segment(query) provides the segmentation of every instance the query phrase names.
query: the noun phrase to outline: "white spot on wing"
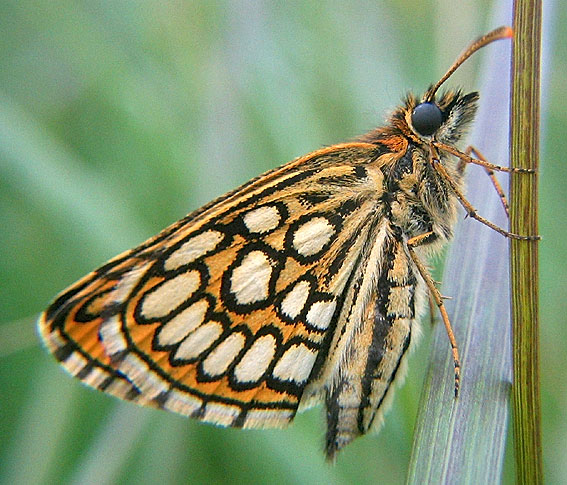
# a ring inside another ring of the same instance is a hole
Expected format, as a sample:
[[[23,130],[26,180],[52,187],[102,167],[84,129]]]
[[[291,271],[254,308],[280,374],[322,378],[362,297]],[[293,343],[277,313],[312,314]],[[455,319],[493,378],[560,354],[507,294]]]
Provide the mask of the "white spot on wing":
[[[301,281],[294,286],[294,287],[284,298],[281,304],[281,311],[292,319],[296,318],[301,312],[309,296],[310,286],[309,282],[305,281]]]
[[[59,349],[65,346],[67,342],[62,336],[60,330],[56,328],[52,330],[52,329],[47,326],[45,319],[46,318],[45,314],[42,314],[39,324],[39,329],[41,336],[51,352],[54,353]]]
[[[268,297],[269,285],[272,269],[269,257],[263,251],[256,250],[246,254],[239,266],[234,269],[231,276],[231,290],[238,304],[248,304],[264,300]]]
[[[119,365],[118,370],[126,376],[130,382],[132,382],[141,393],[141,397],[148,400],[153,398],[162,392],[166,392],[168,387],[167,382],[161,379],[156,373],[149,369],[148,364],[135,354],[129,353]]]
[[[294,344],[286,351],[277,363],[273,371],[274,377],[283,380],[294,381],[300,384],[307,381],[316,358],[316,353],[303,344]]]
[[[86,384],[95,388],[98,388],[112,376],[109,373],[103,369],[99,367],[95,367],[81,380]]]
[[[151,290],[145,296],[142,303],[141,313],[146,318],[157,318],[165,316],[175,309],[192,296],[199,286],[201,281],[201,277],[198,271],[194,270],[176,276]]]
[[[120,318],[116,314],[103,322],[100,327],[99,333],[99,337],[104,347],[107,354],[111,356],[127,349],[127,342],[122,331]]]
[[[218,424],[224,426],[230,426],[239,415],[241,411],[240,407],[220,403],[208,402],[205,407],[205,411],[202,420]]]
[[[267,334],[257,339],[251,347],[246,352],[240,361],[236,366],[234,370],[234,374],[237,380],[241,382],[256,382],[262,377],[273,358],[276,350],[276,341],[273,335]]]
[[[336,305],[336,301],[320,301],[312,304],[306,316],[306,321],[311,325],[321,330],[326,330],[328,327],[334,313]]]
[[[215,249],[225,236],[221,232],[213,230],[208,230],[191,238],[187,241],[171,254],[165,262],[164,266],[166,270],[173,270],[183,265],[191,263],[200,257]]]
[[[329,241],[335,230],[333,225],[324,217],[314,217],[300,226],[295,232],[293,236],[293,246],[299,254],[306,257],[311,256],[319,252]]]
[[[139,282],[140,279],[152,263],[148,262],[137,267],[121,276],[121,277],[114,289],[108,296],[115,302],[120,302],[125,300],[130,294],[135,285]]]
[[[238,332],[230,335],[211,352],[203,362],[203,369],[210,377],[218,376],[224,373],[245,345],[245,337],[242,333]]]
[[[208,301],[203,299],[194,303],[174,317],[162,327],[158,334],[158,340],[160,345],[170,345],[178,343],[203,322],[208,306]]]
[[[73,351],[69,356],[64,362],[65,367],[72,375],[76,375],[86,366],[88,362],[83,355],[76,351]]]
[[[180,345],[175,355],[175,358],[180,359],[191,359],[195,358],[212,345],[221,334],[223,330],[222,325],[215,321],[209,321],[198,328],[185,339]]]
[[[137,285],[140,279],[151,265],[151,262],[147,262],[135,267],[129,271],[122,274],[112,290],[109,292],[104,292],[100,294],[92,300],[87,307],[87,311],[93,315],[101,315],[109,308],[117,303],[121,303],[127,300],[135,286]]]
[[[134,387],[131,383],[123,379],[119,378],[114,378],[110,384],[106,388],[105,386],[104,392],[111,394],[127,401],[129,394]]]
[[[243,218],[244,223],[250,232],[263,233],[268,232],[276,228],[279,224],[281,217],[278,210],[275,206],[265,206],[253,210],[245,214]]]
[[[243,428],[247,428],[282,427],[288,424],[294,415],[293,411],[285,409],[252,409],[248,411],[243,427]]]
[[[166,401],[163,406],[167,410],[185,415],[189,415],[201,408],[203,401],[193,396],[177,390],[170,390]]]

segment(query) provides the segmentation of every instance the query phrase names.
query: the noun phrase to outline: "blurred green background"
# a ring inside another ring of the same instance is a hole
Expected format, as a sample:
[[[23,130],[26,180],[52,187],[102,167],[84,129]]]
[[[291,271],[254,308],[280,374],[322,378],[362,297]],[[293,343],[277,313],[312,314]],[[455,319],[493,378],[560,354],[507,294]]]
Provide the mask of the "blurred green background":
[[[0,384],[0,483],[402,483],[410,456],[413,427],[428,349],[428,331],[418,351],[411,356],[409,375],[380,434],[359,439],[343,451],[335,467],[326,466],[323,456],[324,419],[318,408],[298,416],[287,430],[247,431],[216,428],[164,412],[143,409],[90,390],[67,376],[40,346],[34,332],[35,320],[55,294],[117,253],[139,243],[202,204],[266,170],[319,147],[349,139],[381,123],[409,88],[419,93],[438,78],[468,42],[496,25],[491,22],[492,1],[415,1],[301,2],[65,1],[3,0],[0,4]],[[548,38],[549,75],[544,86],[541,195],[541,249],[542,391],[544,419],[545,471],[549,484],[567,481],[567,378],[567,216],[566,128],[567,124],[567,10],[557,6]],[[467,89],[479,88],[475,76],[482,54],[466,65],[451,82]],[[509,468],[504,482],[512,481]]]

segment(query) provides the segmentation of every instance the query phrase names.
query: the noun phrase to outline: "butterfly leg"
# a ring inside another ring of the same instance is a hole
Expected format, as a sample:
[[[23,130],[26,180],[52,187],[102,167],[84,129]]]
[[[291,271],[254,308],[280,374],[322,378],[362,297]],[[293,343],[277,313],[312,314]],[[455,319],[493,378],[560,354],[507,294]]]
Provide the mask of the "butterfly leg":
[[[429,291],[428,292],[428,298],[429,310],[430,322],[431,326],[435,325],[437,321],[437,319],[435,315],[436,313],[436,306],[435,300]],[[434,280],[434,284],[438,287],[442,284],[438,281]],[[447,299],[451,299],[451,297],[442,295],[442,299],[447,300]]]
[[[496,177],[494,169],[484,166],[485,171],[491,180],[494,187],[500,199],[507,216],[509,217],[509,204],[505,194],[500,183]],[[489,163],[486,159],[478,149],[470,144],[465,151],[465,154],[469,156],[472,154],[478,159],[486,163]],[[462,173],[467,165],[468,164],[461,159],[459,159],[459,164],[458,168]]]
[[[465,197],[453,179],[449,174],[446,169],[440,161],[439,157],[435,149],[432,146],[431,153],[431,161],[435,170],[447,183],[459,201],[466,211],[467,215],[506,237],[513,239],[531,241],[540,239],[539,235],[531,236],[526,236],[512,233],[500,227],[478,214],[476,209],[472,205]],[[483,166],[497,170],[506,168],[491,164],[485,164],[481,163]],[[525,172],[525,169],[509,169],[502,171]],[[463,153],[455,151],[461,159],[468,161],[460,156],[467,156]],[[477,160],[469,157],[472,160]]]
[[[428,287],[430,296],[438,307],[450,342],[454,362],[455,380],[455,397],[458,396],[460,381],[460,361],[457,343],[454,334],[446,309],[443,302],[443,298],[428,270],[416,254],[414,248],[425,242],[428,238],[432,236],[434,232],[428,232],[409,239],[407,243],[408,252],[423,279]]]
[[[482,166],[488,169],[495,171],[511,173],[523,173],[532,174],[536,173],[535,169],[512,167],[506,167],[490,163],[485,158],[472,158],[469,153],[462,152],[450,145],[449,145],[436,141],[431,145],[436,149],[441,150],[457,157],[464,163],[470,163]]]

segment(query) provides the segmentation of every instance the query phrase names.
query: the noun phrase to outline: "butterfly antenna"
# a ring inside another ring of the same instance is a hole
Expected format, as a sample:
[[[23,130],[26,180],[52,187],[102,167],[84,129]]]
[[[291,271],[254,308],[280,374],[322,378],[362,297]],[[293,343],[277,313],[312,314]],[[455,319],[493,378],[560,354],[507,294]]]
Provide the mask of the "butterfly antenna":
[[[463,63],[473,54],[478,50],[494,41],[513,37],[514,32],[512,28],[507,26],[502,26],[490,32],[479,38],[472,43],[464,51],[456,60],[441,79],[427,91],[424,97],[424,101],[429,102],[434,99],[435,94],[439,88],[455,71]]]

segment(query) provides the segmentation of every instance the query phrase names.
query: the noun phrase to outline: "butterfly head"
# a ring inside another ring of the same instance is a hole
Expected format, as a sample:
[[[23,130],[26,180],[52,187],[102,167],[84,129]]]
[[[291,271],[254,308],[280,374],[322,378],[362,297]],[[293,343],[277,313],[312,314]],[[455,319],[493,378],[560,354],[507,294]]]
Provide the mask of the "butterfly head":
[[[473,119],[476,112],[478,97],[478,93],[474,92],[463,95],[461,91],[448,91],[437,97],[438,90],[453,73],[476,51],[496,40],[513,37],[513,30],[509,27],[504,26],[494,30],[473,42],[456,60],[438,82],[429,88],[418,104],[412,96],[407,97],[405,109],[405,120],[413,135],[423,141],[429,141],[433,139],[446,143],[454,143],[460,139],[467,126]]]
[[[477,108],[479,96],[477,92],[463,94],[460,90],[444,92],[438,99],[424,96],[419,103],[413,95],[408,96],[403,110],[405,123],[412,135],[422,141],[428,142],[434,139],[443,143],[454,144],[459,140],[474,118]]]

